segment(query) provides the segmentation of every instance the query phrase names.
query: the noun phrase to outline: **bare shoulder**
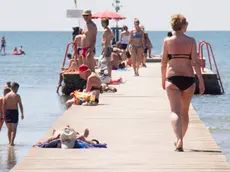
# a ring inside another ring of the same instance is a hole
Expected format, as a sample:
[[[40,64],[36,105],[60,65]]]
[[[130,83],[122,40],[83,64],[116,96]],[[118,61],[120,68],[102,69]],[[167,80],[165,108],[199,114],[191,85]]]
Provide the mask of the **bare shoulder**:
[[[21,98],[22,97],[18,94],[16,94],[16,96],[18,99],[19,101]]]
[[[187,40],[188,41],[192,43],[196,42],[195,38],[185,35],[185,36]]]
[[[163,40],[164,43],[166,43],[171,39],[169,37],[165,37]]]
[[[111,29],[108,29],[109,34],[112,34],[113,33]]]
[[[93,21],[89,23],[88,26],[90,29],[97,30],[97,26],[96,25]]]

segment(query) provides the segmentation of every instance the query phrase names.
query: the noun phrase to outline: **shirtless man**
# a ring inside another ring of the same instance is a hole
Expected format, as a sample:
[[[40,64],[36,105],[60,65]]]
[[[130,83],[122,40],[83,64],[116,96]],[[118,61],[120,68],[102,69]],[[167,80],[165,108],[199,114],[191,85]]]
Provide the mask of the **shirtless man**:
[[[0,132],[3,125],[4,121],[3,110],[2,112],[3,103],[3,99],[4,97],[1,97],[0,100]],[[5,97],[7,93],[8,94],[11,90],[9,85],[8,84],[8,83],[11,84],[8,82],[6,86],[5,85],[4,90],[3,93]]]
[[[5,54],[6,41],[4,37],[2,37],[1,42],[0,54],[1,53],[2,53],[3,50],[5,56],[6,52]]]
[[[97,27],[95,23],[91,20],[92,15],[90,10],[84,10],[82,15],[86,23],[86,27],[83,29],[83,33],[81,38],[82,56],[84,65],[85,63],[88,67],[89,65],[89,69],[94,72],[95,71],[94,66],[95,68],[95,61],[94,57],[95,51],[96,38],[97,34]]]
[[[99,102],[99,96],[101,88],[101,80],[99,76],[95,73],[91,71],[87,65],[83,64],[82,65],[78,67],[79,74],[82,79],[87,80],[86,87],[86,89],[82,91],[86,93],[88,93],[93,92],[91,91],[95,92],[95,97],[96,97],[95,101],[97,105]],[[68,100],[66,103],[69,108],[73,103],[74,103],[75,99],[76,98],[71,98],[73,99]]]
[[[143,59],[142,64],[143,67],[147,67],[146,64],[147,57],[147,53],[149,53],[149,58],[151,58],[151,53],[152,45],[147,32],[145,32],[145,30],[144,26],[141,26],[141,30],[142,29],[144,33],[145,43],[145,47],[143,55]]]
[[[14,146],[14,142],[17,130],[18,120],[18,114],[19,116],[18,109],[18,105],[19,105],[21,113],[21,119],[24,119],[23,108],[23,107],[20,95],[18,94],[17,93],[19,88],[19,84],[14,82],[13,82],[11,86],[11,92],[6,95],[3,100],[3,109],[2,109],[4,116],[5,121],[8,129],[8,133],[9,145]]]
[[[106,63],[107,65],[107,69],[109,77],[111,77],[112,70],[111,57],[112,50],[113,50],[111,46],[111,41],[113,40],[114,36],[113,32],[112,32],[108,26],[109,24],[109,19],[102,19],[101,22],[102,26],[104,29],[103,36],[102,34],[102,39],[101,43],[103,47],[103,52],[101,61],[102,63]]]

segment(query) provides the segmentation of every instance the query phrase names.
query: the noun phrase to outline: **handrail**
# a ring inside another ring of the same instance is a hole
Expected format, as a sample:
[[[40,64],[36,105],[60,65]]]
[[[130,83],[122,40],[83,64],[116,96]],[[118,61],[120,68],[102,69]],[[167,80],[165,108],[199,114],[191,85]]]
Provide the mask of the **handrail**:
[[[203,46],[206,45],[206,48],[208,56],[210,70],[214,69],[213,68],[212,65],[212,61],[213,59],[213,61],[217,75],[217,78],[219,81],[222,92],[223,94],[224,92],[224,90],[222,82],[220,76],[216,61],[215,60],[215,59],[212,47],[213,46],[209,45],[211,44],[205,41],[201,41],[200,43],[199,41],[198,47],[198,51],[199,57],[201,60],[201,66],[203,73],[204,71],[204,67],[205,67],[203,59]],[[212,58],[211,57],[212,55]]]

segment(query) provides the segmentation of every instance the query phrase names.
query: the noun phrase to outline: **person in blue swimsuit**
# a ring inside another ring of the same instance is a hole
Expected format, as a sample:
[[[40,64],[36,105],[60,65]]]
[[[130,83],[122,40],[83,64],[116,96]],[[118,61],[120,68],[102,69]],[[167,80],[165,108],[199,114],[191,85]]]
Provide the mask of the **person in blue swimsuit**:
[[[142,57],[145,47],[144,33],[140,27],[140,25],[139,27],[140,22],[139,20],[135,18],[134,21],[134,28],[135,29],[131,30],[128,44],[128,48],[131,47],[131,51],[132,64],[134,71],[135,76],[139,76],[139,69],[140,65],[142,62]]]
[[[199,84],[199,88],[200,94],[203,94],[205,88],[203,78],[201,72],[199,60],[197,57],[197,48],[195,39],[184,34],[187,31],[188,23],[185,17],[179,14],[177,14],[172,16],[171,26],[174,31],[173,35],[170,37],[166,37],[163,42],[163,54],[161,63],[162,81],[162,85],[163,89],[166,89],[167,95],[170,103],[171,109],[171,121],[173,129],[175,133],[176,138],[175,147],[176,147],[175,151],[182,152],[183,150],[183,139],[186,133],[188,127],[189,119],[188,113],[191,100],[195,90],[195,77],[193,68],[194,68],[198,78]]]

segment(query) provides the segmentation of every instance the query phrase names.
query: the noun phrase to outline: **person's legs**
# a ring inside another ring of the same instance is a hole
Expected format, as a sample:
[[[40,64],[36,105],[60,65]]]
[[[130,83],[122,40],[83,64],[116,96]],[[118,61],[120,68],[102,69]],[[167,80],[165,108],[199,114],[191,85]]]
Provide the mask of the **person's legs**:
[[[143,61],[142,64],[143,62],[143,67],[148,67],[146,65],[147,53],[144,52],[143,57]]]
[[[4,121],[0,119],[0,132],[2,128],[2,127],[4,123]]]
[[[186,90],[182,92],[181,97],[181,109],[182,125],[182,137],[184,137],[186,133],[188,126],[189,122],[189,118],[188,113],[190,104],[192,97],[194,94],[195,88],[195,84],[194,84]]]
[[[144,49],[142,63],[143,67],[147,67],[146,64],[147,55],[148,47],[147,47]]]
[[[14,142],[16,136],[17,130],[17,125],[19,124],[15,123],[10,124],[12,125],[12,130],[11,137],[11,141],[10,145],[13,146],[15,145]]]
[[[81,55],[80,56],[79,54],[78,59],[79,67],[82,63],[83,65],[83,59]]]
[[[70,108],[74,102],[75,100],[75,98],[73,98],[71,99],[66,102],[67,108]]]
[[[131,52],[132,64],[134,71],[136,77],[137,73],[137,68],[136,70],[137,66],[136,67],[137,59],[137,48],[133,47],[132,46]]]
[[[182,128],[181,111],[181,101],[180,103],[181,95],[181,91],[174,85],[169,82],[167,82],[166,85],[166,89],[168,98],[170,103],[171,111],[171,121],[173,129],[177,139],[176,148],[182,148],[183,146]]]
[[[8,130],[8,136],[9,146],[11,144],[11,140],[12,130],[12,123],[6,123]]]
[[[139,68],[141,64],[143,61],[143,48],[141,47],[137,49],[137,58],[136,62],[137,74],[139,77]]]
[[[92,51],[89,56],[87,52],[87,55],[85,59],[85,63],[89,68],[92,72],[95,72],[95,62],[94,55],[95,55]]]
[[[107,70],[108,72],[109,77],[112,78],[112,64],[110,58],[108,58]]]
[[[153,57],[151,55],[151,49],[152,51],[151,47],[148,49],[149,53],[149,58]],[[147,54],[146,53],[146,55],[147,55]]]
[[[63,80],[63,73],[65,72],[60,72],[58,85],[57,86],[56,92],[58,93],[59,91],[60,86],[61,88],[61,84]]]

